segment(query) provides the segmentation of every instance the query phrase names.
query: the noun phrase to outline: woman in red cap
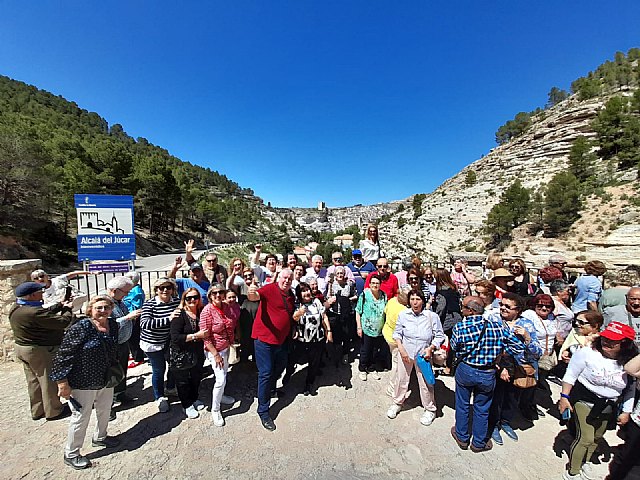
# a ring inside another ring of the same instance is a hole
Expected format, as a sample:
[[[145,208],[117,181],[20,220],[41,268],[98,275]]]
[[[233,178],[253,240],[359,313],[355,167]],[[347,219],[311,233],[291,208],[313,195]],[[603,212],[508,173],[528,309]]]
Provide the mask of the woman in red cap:
[[[561,398],[558,404],[561,415],[568,409],[576,419],[576,436],[569,451],[569,469],[563,475],[564,479],[594,478],[590,459],[596,448],[598,440],[603,436],[609,419],[618,412],[618,403],[622,403],[622,412],[617,419],[618,425],[625,425],[629,420],[633,405],[635,389],[635,380],[624,371],[624,364],[636,355],[639,351],[634,344],[635,330],[630,326],[614,321],[609,324],[593,342],[591,348],[582,348],[573,355],[570,361],[563,381]]]

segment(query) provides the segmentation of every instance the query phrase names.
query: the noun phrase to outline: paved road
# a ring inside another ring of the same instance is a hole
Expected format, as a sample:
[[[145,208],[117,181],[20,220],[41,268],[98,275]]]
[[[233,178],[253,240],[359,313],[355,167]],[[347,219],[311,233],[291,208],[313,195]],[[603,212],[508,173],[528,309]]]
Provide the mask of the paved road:
[[[285,391],[285,396],[273,403],[272,410],[277,426],[275,433],[263,430],[256,413],[256,373],[253,364],[234,365],[229,374],[226,392],[238,400],[234,406],[223,408],[227,424],[222,428],[213,426],[208,411],[195,421],[186,419],[176,398],[171,398],[171,412],[161,415],[152,399],[150,368],[146,364],[129,371],[128,392],[137,400],[126,409],[118,411],[116,420],[110,423],[109,432],[121,441],[121,446],[113,450],[91,448],[90,436],[95,424],[91,421],[83,450],[95,465],[86,472],[78,473],[63,465],[63,446],[67,430],[67,421],[32,421],[29,415],[25,379],[20,365],[10,363],[0,366],[0,454],[0,479],[80,478],[87,479],[194,479],[215,477],[233,479],[325,479],[396,480],[426,478],[442,480],[512,480],[561,479],[570,438],[551,415],[541,419],[533,427],[518,421],[520,439],[518,443],[505,439],[504,446],[496,446],[491,452],[480,454],[460,450],[449,435],[453,420],[453,378],[438,379],[436,387],[437,418],[429,428],[418,423],[422,413],[415,379],[407,406],[393,421],[384,415],[391,400],[384,394],[389,374],[383,372],[381,380],[359,381],[356,364],[341,369],[340,376],[353,384],[349,390],[335,385],[339,373],[326,367],[318,382],[318,395],[305,397],[301,393],[306,372],[296,371]],[[600,459],[605,459],[620,441],[613,432],[608,432],[600,449]],[[201,386],[200,397],[209,407],[211,400],[212,376],[208,376]],[[604,478],[606,464],[597,465],[598,478]],[[552,385],[554,402],[559,398],[559,387]]]

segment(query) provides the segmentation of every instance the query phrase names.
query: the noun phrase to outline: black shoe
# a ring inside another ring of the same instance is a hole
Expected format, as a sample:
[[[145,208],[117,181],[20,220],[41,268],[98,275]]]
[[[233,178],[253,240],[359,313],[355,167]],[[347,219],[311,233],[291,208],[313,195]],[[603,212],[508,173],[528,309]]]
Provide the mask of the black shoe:
[[[116,438],[107,436],[102,440],[96,440],[92,439],[92,446],[97,447],[114,448],[119,446],[120,445],[120,441]]]
[[[270,431],[274,431],[276,428],[276,426],[271,417],[264,417],[266,418],[261,418],[261,421],[264,428]]]
[[[47,421],[53,421],[63,419],[68,417],[71,415],[71,411],[69,405],[68,407],[68,403],[63,406],[62,412],[57,415],[56,416],[47,418]]]
[[[65,456],[64,459],[64,463],[69,466],[75,469],[79,470],[88,468],[92,465],[90,460],[84,456],[80,455],[75,457],[69,458]]]
[[[307,386],[305,386],[303,393],[304,396],[309,396],[311,393],[311,388],[308,384]]]
[[[116,418],[116,413],[114,409],[112,408],[110,411],[109,421],[114,421]]]
[[[271,391],[271,398],[275,398],[278,399],[284,397],[284,390],[280,389],[276,389]]]

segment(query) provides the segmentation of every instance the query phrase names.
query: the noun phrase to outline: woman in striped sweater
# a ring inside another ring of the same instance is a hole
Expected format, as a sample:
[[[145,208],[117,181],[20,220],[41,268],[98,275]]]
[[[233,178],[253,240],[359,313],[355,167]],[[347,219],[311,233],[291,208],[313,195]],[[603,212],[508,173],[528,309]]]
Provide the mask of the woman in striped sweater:
[[[159,411],[163,413],[169,411],[169,404],[165,392],[164,378],[167,367],[167,358],[169,351],[171,321],[178,313],[179,299],[174,297],[177,291],[176,283],[173,278],[161,277],[153,284],[154,297],[148,300],[143,304],[140,322],[140,346],[149,359],[152,369],[152,383],[155,401],[157,402]],[[176,384],[170,371],[167,377],[167,390],[174,390]]]

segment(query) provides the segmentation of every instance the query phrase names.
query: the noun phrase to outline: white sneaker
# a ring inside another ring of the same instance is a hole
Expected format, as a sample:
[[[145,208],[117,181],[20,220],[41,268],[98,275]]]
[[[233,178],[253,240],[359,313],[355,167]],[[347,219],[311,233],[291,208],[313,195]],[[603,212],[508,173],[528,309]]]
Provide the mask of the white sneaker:
[[[199,417],[199,414],[196,408],[193,405],[185,409],[184,410],[184,411],[187,417],[191,419],[194,419]]]
[[[217,411],[213,410],[212,412],[213,424],[218,427],[221,427],[225,425],[225,421],[222,416],[220,411],[219,410]]]
[[[206,408],[205,404],[201,401],[200,400],[196,400],[193,404],[193,406],[196,410],[200,411],[205,409]]]
[[[392,419],[396,418],[397,414],[401,411],[402,407],[402,406],[395,403],[391,405],[387,411],[387,414],[386,414],[388,418]]]
[[[587,462],[582,466],[581,470],[581,474],[583,479],[588,480],[597,480],[598,476],[594,470],[594,464],[591,462]]]
[[[173,387],[175,388],[165,388],[165,392],[166,396],[171,396],[176,397],[178,396],[177,389],[177,388]]]
[[[234,397],[226,395],[223,395],[221,401],[221,403],[227,405],[231,405],[235,403],[236,401],[236,399]]]
[[[435,412],[425,410],[422,416],[421,417],[420,422],[422,425],[429,426],[431,425],[436,416]]]
[[[575,474],[577,475],[572,475],[567,471],[566,470],[563,474],[563,480],[581,480],[584,478],[581,473]]]
[[[161,397],[157,399],[157,401],[158,409],[160,413],[165,413],[169,411],[170,406],[167,398],[165,397]]]
[[[359,376],[360,380],[365,381],[367,381],[367,372],[359,372]]]
[[[374,370],[372,370],[369,374],[372,378],[376,380],[380,380],[381,378],[378,372]]]

